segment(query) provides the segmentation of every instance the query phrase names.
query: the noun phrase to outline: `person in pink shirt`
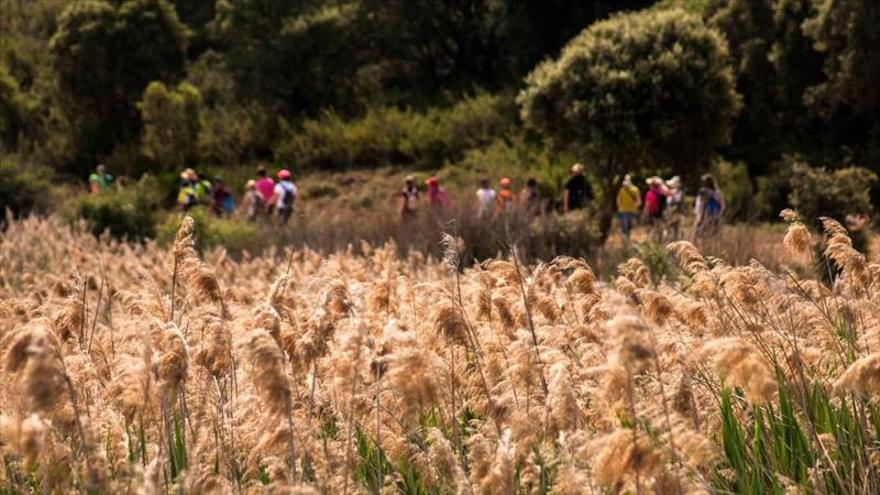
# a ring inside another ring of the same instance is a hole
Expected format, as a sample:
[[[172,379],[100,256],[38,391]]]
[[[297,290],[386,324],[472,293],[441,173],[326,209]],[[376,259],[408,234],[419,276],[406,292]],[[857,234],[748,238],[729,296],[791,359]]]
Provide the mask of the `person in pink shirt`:
[[[273,197],[275,189],[275,183],[273,179],[269,177],[265,168],[261,166],[257,171],[257,179],[255,183],[255,189],[262,199],[262,203],[267,206],[267,212],[271,212],[272,206],[271,200]]]
[[[427,204],[436,212],[444,211],[449,205],[449,198],[447,194],[439,184],[439,181],[437,177],[431,177],[425,181],[427,188],[426,194]]]

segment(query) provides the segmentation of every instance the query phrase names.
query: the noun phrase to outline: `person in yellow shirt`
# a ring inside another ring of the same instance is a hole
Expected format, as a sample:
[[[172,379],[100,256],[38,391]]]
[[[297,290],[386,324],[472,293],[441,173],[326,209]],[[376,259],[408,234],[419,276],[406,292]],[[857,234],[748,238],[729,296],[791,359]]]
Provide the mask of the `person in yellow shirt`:
[[[626,175],[617,196],[617,216],[626,246],[628,247],[630,242],[630,233],[638,218],[642,202],[640,192],[637,186],[633,184],[630,176]]]

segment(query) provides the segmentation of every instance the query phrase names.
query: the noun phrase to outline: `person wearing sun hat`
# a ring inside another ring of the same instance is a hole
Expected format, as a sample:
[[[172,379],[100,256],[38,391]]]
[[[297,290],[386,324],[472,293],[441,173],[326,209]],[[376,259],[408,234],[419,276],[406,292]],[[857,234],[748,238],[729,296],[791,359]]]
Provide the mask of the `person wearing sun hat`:
[[[196,188],[197,175],[193,169],[188,168],[181,172],[180,177],[181,182],[177,198],[178,207],[184,212],[190,209],[198,203]]]
[[[274,205],[278,212],[279,217],[282,223],[286,224],[293,212],[296,199],[298,194],[298,190],[292,179],[292,173],[287,169],[281,169],[277,175],[279,181],[275,184],[273,198]]]
[[[400,199],[399,210],[402,221],[408,221],[415,218],[417,213],[417,208],[419,197],[419,190],[415,183],[417,179],[412,175],[407,175],[404,179],[404,185],[398,195]]]
[[[664,215],[668,193],[666,189],[664,181],[658,176],[654,176],[647,179],[646,182],[648,189],[645,195],[643,212],[643,216],[647,224],[651,226],[651,229],[655,236],[662,236]]]
[[[262,197],[256,189],[256,180],[251,179],[246,182],[244,195],[242,196],[241,208],[248,220],[255,220],[260,213],[264,210],[264,202]]]

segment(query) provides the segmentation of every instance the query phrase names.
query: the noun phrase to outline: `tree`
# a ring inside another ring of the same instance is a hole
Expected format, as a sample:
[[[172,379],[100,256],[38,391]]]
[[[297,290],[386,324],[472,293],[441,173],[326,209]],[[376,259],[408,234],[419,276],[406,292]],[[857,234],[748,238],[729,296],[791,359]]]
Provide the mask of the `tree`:
[[[727,40],[735,74],[737,91],[743,96],[743,106],[734,123],[730,145],[724,154],[734,160],[745,160],[752,174],[765,174],[770,163],[780,155],[780,140],[778,135],[777,110],[776,75],[770,58],[775,32],[775,21],[773,8],[769,0],[716,0],[715,5],[710,8],[709,24],[722,32]]]
[[[78,0],[68,5],[60,17],[57,30],[51,40],[50,45],[66,112],[78,131],[74,141],[80,160],[91,160],[111,152],[115,145],[136,140],[139,133],[140,119],[135,105],[147,84],[154,79],[173,83],[183,75],[187,29],[178,19],[173,7],[164,0],[127,0],[118,7],[104,0]]]
[[[138,106],[143,120],[143,132],[141,142],[142,151],[146,157],[166,168],[180,168],[189,161],[195,161],[198,141],[200,96],[198,90],[192,85],[184,81],[175,88],[170,88],[161,82],[155,81],[148,85]]]
[[[731,123],[740,106],[724,40],[716,30],[708,28],[700,18],[680,10],[667,10],[624,14],[593,24],[566,45],[558,58],[541,63],[526,79],[527,86],[518,97],[522,118],[527,124],[549,136],[556,145],[592,159],[591,173],[599,180],[603,197],[599,217],[599,227],[604,241],[610,230],[616,195],[625,172],[665,166],[686,176],[705,166],[714,149],[728,138]]]
[[[804,24],[805,31],[814,40],[816,49],[825,54],[824,70],[827,81],[812,88],[810,98],[817,103],[821,102],[832,105],[842,103],[858,108],[873,109],[880,107],[880,49],[880,28],[880,3],[875,0],[823,0],[819,6],[816,16]]]

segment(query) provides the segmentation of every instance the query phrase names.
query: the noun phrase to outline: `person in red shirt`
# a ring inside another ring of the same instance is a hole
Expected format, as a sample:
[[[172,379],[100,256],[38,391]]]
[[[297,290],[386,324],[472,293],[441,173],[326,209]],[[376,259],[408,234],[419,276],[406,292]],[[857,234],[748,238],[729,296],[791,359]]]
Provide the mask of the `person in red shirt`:
[[[662,228],[658,229],[656,227],[662,223],[668,192],[662,179],[656,176],[647,179],[648,190],[647,190],[644,201],[643,216],[646,222],[655,233],[662,232]]]

